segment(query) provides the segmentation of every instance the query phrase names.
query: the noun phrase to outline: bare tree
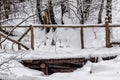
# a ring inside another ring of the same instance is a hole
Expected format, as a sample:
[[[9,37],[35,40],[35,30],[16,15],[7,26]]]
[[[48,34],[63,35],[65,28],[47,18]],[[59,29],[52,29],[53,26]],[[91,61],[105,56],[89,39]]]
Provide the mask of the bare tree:
[[[81,24],[84,24],[87,19],[88,19],[91,5],[92,1],[93,0],[77,0],[77,12],[80,17],[81,20],[80,21]]]
[[[68,2],[68,0],[65,0],[61,1],[60,5],[61,3],[61,23],[64,24],[63,20],[63,16],[67,11],[68,13],[67,9],[67,5],[64,4],[67,2]]]
[[[48,0],[48,4],[49,8],[48,6],[50,16],[51,24],[57,24],[55,20],[55,17],[53,9],[52,0]],[[53,28],[53,31],[57,30],[55,29],[57,28]]]
[[[104,1],[106,0],[102,0],[101,2],[100,9],[98,15],[98,24],[102,23],[102,14],[104,6]]]
[[[37,11],[37,12],[41,12],[42,6],[41,2],[42,4],[42,0],[37,0],[36,3],[37,7],[36,5]],[[43,21],[41,13],[39,13],[38,16],[39,20],[41,24],[44,24],[44,21]]]

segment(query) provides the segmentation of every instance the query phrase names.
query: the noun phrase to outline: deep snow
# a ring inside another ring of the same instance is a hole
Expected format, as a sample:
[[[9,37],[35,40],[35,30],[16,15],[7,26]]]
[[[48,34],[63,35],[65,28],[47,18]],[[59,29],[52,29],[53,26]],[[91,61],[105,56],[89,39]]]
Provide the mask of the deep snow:
[[[120,80],[120,49],[119,47],[109,48],[111,49],[104,48],[105,46],[105,34],[104,29],[95,28],[89,29],[84,29],[85,37],[85,48],[87,49],[81,50],[80,49],[80,29],[69,29],[63,28],[65,29],[57,29],[56,33],[54,34],[51,31],[49,34],[45,35],[44,31],[41,31],[41,29],[35,29],[35,32],[38,33],[34,36],[36,37],[35,42],[35,49],[36,51],[19,51],[15,52],[10,50],[12,49],[17,50],[16,46],[15,44],[11,49],[12,43],[8,41],[4,43],[3,44],[3,48],[4,46],[5,50],[0,50],[0,64],[6,61],[8,62],[1,66],[0,67],[0,78],[7,80]],[[52,58],[58,58],[85,57],[99,56],[100,57],[108,56],[112,55],[118,55],[118,57],[116,59],[108,61],[102,61],[101,59],[99,63],[95,63],[87,62],[85,66],[83,68],[75,70],[74,72],[68,73],[55,73],[49,76],[45,76],[41,71],[32,70],[25,67],[17,61],[20,59],[38,59],[36,58],[42,59],[47,58],[45,59]],[[113,0],[113,23],[118,23],[120,22],[119,18],[120,6],[119,8],[120,1],[118,0]],[[97,15],[94,15],[98,13],[97,10],[86,23],[89,24],[97,23]],[[120,37],[120,32],[119,28],[114,28],[113,31],[114,39],[119,41]],[[73,23],[67,16],[67,14],[65,14],[64,17],[64,22],[68,24]],[[57,42],[56,46],[50,46],[51,42],[51,40],[54,36]],[[8,22],[6,25],[10,24],[11,25],[16,23],[20,21],[21,20],[15,20],[15,23]],[[24,31],[26,30],[24,29],[17,29],[16,32],[21,32],[19,35]],[[29,35],[27,35],[27,37],[22,41],[29,42]],[[47,36],[47,46],[44,46],[45,36]],[[31,22],[29,21],[25,23],[22,24],[25,25],[31,25]],[[34,10],[30,11],[28,11],[30,6],[28,6],[26,10],[28,10],[25,12],[33,12],[34,14]],[[24,14],[26,15],[22,15],[23,19],[24,18],[30,15]],[[60,18],[60,14],[58,14],[57,13],[56,18]],[[103,18],[103,22],[104,22],[105,12],[104,10]],[[59,19],[55,19],[59,21],[58,24],[60,21]],[[13,59],[15,60],[10,60],[9,62],[9,59]]]

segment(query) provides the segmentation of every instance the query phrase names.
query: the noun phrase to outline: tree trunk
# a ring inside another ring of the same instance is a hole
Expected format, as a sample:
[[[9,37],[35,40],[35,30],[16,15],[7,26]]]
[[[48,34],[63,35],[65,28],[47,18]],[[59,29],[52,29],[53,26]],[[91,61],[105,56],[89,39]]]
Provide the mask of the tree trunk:
[[[98,15],[98,24],[102,23],[102,15],[104,3],[105,0],[102,0],[100,7],[100,9]]]
[[[67,12],[65,4],[64,5],[65,0],[61,2],[61,23],[64,24],[63,19],[63,15]],[[69,0],[67,0],[67,1],[68,1]]]
[[[106,15],[108,18],[108,22],[111,23],[112,23],[112,0],[107,0],[106,9]],[[112,28],[110,28],[110,37],[113,38],[114,38],[113,35]]]
[[[85,0],[84,5],[84,17],[85,19],[83,20],[87,20],[89,16],[91,4],[92,2],[92,0]]]
[[[42,0],[37,0],[37,5],[36,3],[37,7],[38,17],[40,22],[42,23],[40,24],[44,24],[44,22],[42,18],[41,13],[38,12],[41,12],[41,6]]]
[[[112,0],[107,0],[106,11],[106,16],[108,16],[108,22],[111,23],[112,23]]]
[[[1,10],[2,6],[2,0],[0,0],[0,10],[2,13],[2,8]],[[0,12],[0,20],[2,20],[2,14]],[[0,24],[1,26],[1,22]]]
[[[52,24],[57,24],[55,20],[54,11],[53,12],[52,0],[48,0],[49,9],[50,19]],[[53,31],[57,30],[55,29],[57,28],[53,28]]]
[[[44,24],[50,24],[49,13],[47,8],[44,12]],[[45,32],[46,34],[49,33],[50,29],[51,28],[45,28]]]
[[[7,19],[9,18],[10,6],[10,0],[5,0],[3,1],[4,5],[5,15],[6,20]]]

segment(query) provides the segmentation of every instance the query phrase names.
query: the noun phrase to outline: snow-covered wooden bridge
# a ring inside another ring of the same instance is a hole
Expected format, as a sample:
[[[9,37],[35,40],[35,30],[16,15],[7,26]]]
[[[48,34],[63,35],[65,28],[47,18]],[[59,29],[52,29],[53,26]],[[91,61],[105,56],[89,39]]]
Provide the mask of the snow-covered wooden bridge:
[[[117,55],[120,55],[120,48],[118,47],[114,48],[110,48],[109,49],[107,48],[95,49],[91,49],[75,50],[70,51],[64,50],[58,50],[56,54],[54,51],[48,51],[50,50],[46,51],[43,50],[39,51],[33,51],[22,53],[26,54],[22,59],[22,64],[23,64],[28,67],[34,69],[40,70],[44,72],[46,74],[50,74],[56,72],[69,72],[73,71],[78,68],[80,68],[84,65],[85,65],[86,62],[89,61],[96,63],[102,60],[109,60],[113,59],[117,57]]]
[[[64,52],[64,51],[59,54],[50,54],[52,53],[48,51],[49,54],[45,54],[47,52],[45,52],[44,51],[44,55],[41,55],[42,52],[40,51],[41,52],[32,53],[32,59],[27,57],[25,60],[25,57],[22,61],[23,64],[28,67],[37,69],[42,70],[47,74],[50,74],[50,72],[63,71],[72,71],[79,67],[82,67],[88,60],[94,62],[98,62],[99,57],[100,57],[104,60],[109,60],[115,58],[118,54],[119,56],[120,51],[117,50],[119,49],[115,49],[114,51],[110,49],[111,45],[116,44],[120,45],[120,42],[111,42],[110,39],[110,27],[115,27],[113,28],[120,27],[120,25],[110,24],[109,24],[107,20],[106,20],[105,24],[87,25],[48,25],[26,26],[17,26],[17,28],[29,28],[17,39],[13,38],[14,36],[13,37],[9,36],[3,32],[0,33],[1,38],[3,37],[8,40],[14,42],[12,43],[16,43],[18,45],[18,49],[22,49],[25,48],[27,50],[31,49],[35,50],[34,45],[34,37],[35,31],[34,33],[34,28],[46,27],[47,28],[81,28],[80,32],[81,46],[82,49],[87,51],[87,58],[85,55],[86,52],[83,51],[83,52],[76,51],[74,54],[67,54],[71,52]],[[106,44],[106,46],[108,49],[105,53],[103,48],[101,52],[98,50],[94,51],[93,49],[91,54],[91,50],[88,50],[84,49],[84,28],[105,28]],[[30,46],[24,45],[26,44],[20,41],[29,33],[27,32],[31,32],[31,35],[30,40],[31,38]],[[1,28],[13,28],[13,26],[1,26]],[[96,53],[100,52],[98,53],[100,53],[97,57],[96,55]],[[36,54],[37,57],[33,58]],[[95,54],[95,55],[91,55],[94,54]],[[29,53],[28,51],[27,53]],[[2,43],[1,44],[2,46]],[[22,47],[24,48],[21,48]],[[114,52],[111,52],[112,51]],[[103,56],[100,56],[101,55]]]
[[[27,67],[34,69],[43,71],[46,75],[51,74],[57,72],[71,72],[77,69],[78,68],[82,68],[80,67],[84,66],[87,61],[90,61],[95,63],[98,62],[98,57],[92,57],[88,59],[84,58],[72,58],[58,59],[44,59],[40,60],[42,59],[36,60],[23,60],[22,63],[24,65]],[[104,57],[101,59],[106,60],[110,60],[116,58],[116,56],[111,56],[109,57]]]

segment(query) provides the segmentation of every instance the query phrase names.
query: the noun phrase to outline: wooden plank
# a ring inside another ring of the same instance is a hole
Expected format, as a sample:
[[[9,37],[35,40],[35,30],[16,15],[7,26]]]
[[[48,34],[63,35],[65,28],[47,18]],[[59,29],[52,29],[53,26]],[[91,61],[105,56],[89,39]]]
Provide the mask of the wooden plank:
[[[72,72],[77,69],[75,68],[63,69],[55,69],[51,68],[50,70],[54,72]]]
[[[98,62],[98,57],[92,57],[87,59],[83,58],[71,58],[57,59],[47,59],[33,60],[23,60],[23,63],[28,63],[32,65],[33,63],[33,65],[45,63],[43,64],[58,64],[56,65],[61,64],[69,64],[67,63],[72,64],[79,64],[80,66],[80,63],[86,63],[88,60],[92,62],[96,62],[94,63]],[[117,56],[109,56],[111,60],[112,59],[113,59]],[[109,60],[108,57],[102,57],[104,58],[108,58],[105,60]]]
[[[31,30],[31,47],[33,51],[34,49],[34,30],[32,25],[30,26]]]
[[[37,60],[33,60],[33,63],[37,64],[44,63],[49,64],[47,63],[51,64],[55,64],[68,63],[78,63],[85,62],[86,59],[84,58],[69,58],[65,59],[47,59]]]
[[[35,26],[37,25],[31,25],[35,28],[39,28],[43,27],[48,28],[83,28],[81,27],[86,28],[105,28],[105,24],[95,24],[83,25],[79,24],[81,25],[39,25]],[[109,27],[117,28],[120,27],[120,24],[109,24]],[[0,26],[2,28],[13,28],[15,26]],[[29,28],[29,26],[17,26],[17,28]]]
[[[106,37],[106,47],[108,48],[112,47],[110,45],[110,30],[108,21],[108,17],[106,17],[105,20],[105,25]]]
[[[48,75],[49,74],[48,70],[48,66],[46,64],[45,70],[45,74]]]
[[[87,25],[83,25],[79,24],[81,25],[41,25],[37,26],[31,25],[35,28],[41,28],[39,27],[51,28],[83,28],[81,27],[88,28],[92,28],[97,27],[95,28],[101,27],[99,28],[104,28],[105,26],[106,25],[102,24],[97,25],[99,24]],[[0,26],[2,28],[13,28],[15,26]],[[30,26],[17,26],[17,28],[28,28]]]
[[[81,49],[84,49],[84,32],[82,27],[80,32],[81,38]]]

